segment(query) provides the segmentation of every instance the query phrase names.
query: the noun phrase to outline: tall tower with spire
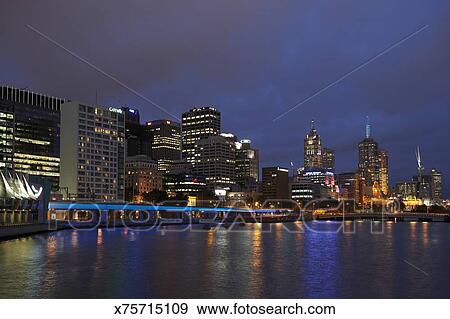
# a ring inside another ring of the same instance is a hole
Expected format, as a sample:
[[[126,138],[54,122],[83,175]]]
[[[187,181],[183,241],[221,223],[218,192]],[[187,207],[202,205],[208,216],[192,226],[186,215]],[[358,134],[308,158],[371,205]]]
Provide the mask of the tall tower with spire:
[[[371,127],[369,117],[366,117],[365,134],[365,138],[360,142],[358,146],[359,150],[359,159],[358,168],[361,176],[365,181],[365,185],[369,187],[380,187],[381,183],[381,166],[382,162],[380,159],[380,154],[378,147],[378,143],[371,138]],[[387,163],[387,153],[388,152],[384,151],[380,153],[383,155],[383,162]]]
[[[311,120],[311,127],[310,131],[306,136],[304,140],[304,166],[307,170],[307,168],[318,168],[322,167],[322,155],[323,151],[322,144],[320,136],[317,132],[315,125],[314,120]]]

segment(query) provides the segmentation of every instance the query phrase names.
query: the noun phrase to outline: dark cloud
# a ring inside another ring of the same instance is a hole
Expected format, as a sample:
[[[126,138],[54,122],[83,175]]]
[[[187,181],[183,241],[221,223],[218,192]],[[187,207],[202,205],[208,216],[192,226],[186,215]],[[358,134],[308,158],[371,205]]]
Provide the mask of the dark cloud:
[[[251,138],[261,151],[263,165],[286,165],[291,161],[300,166],[303,153],[303,140],[311,118],[315,119],[326,146],[336,149],[338,170],[343,171],[355,169],[357,161],[356,145],[364,134],[364,121],[366,114],[372,118],[374,136],[390,154],[391,181],[408,178],[415,173],[414,148],[420,144],[426,166],[439,168],[445,175],[445,189],[448,196],[450,182],[447,177],[450,167],[448,120],[449,116],[450,50],[450,3],[445,0],[428,1],[424,0],[335,1],[259,0],[235,1],[226,0],[106,1],[15,0],[2,4],[0,15],[0,82],[93,103],[97,92],[100,103],[118,105],[125,104],[140,108],[144,120],[169,117],[158,109],[53,45],[29,29],[26,25],[31,25],[89,61],[164,107],[171,113],[179,114],[194,105],[215,105],[222,111],[224,130],[233,132],[244,138]],[[424,25],[428,28],[274,123],[275,117]]]

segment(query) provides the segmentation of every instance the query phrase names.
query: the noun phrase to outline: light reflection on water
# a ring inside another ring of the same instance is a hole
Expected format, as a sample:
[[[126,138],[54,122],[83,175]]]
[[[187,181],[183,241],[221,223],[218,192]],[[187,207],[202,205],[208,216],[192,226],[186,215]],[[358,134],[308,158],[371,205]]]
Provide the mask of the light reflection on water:
[[[338,223],[306,223],[240,226],[233,232],[196,229],[190,232],[172,232],[167,229],[164,235],[154,230],[146,232],[118,228],[113,231],[102,229],[87,231],[64,231],[8,241],[0,243],[0,297],[4,297],[147,298],[195,298],[240,298],[276,297],[283,298],[450,298],[450,257],[448,251],[450,240],[450,225],[446,223],[383,223],[383,234],[370,234],[371,222],[345,223],[345,233],[335,233],[342,225]],[[407,263],[422,269],[427,275]],[[373,230],[379,230],[379,224]]]

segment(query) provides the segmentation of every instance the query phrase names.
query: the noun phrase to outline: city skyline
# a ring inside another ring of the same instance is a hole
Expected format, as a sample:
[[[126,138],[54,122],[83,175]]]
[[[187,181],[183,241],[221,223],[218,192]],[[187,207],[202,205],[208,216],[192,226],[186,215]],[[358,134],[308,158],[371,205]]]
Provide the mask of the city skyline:
[[[262,167],[268,167],[279,166],[288,168],[289,167],[297,169],[300,168],[323,168],[322,162],[325,150],[332,152],[333,164],[335,160],[335,151],[332,145],[328,145],[329,148],[325,147],[326,143],[320,134],[320,130],[317,127],[317,121],[313,119],[309,120],[311,130],[304,133],[304,140],[301,147],[306,150],[307,141],[312,137],[311,145],[316,144],[315,139],[319,144],[318,149],[313,149],[317,152],[318,151],[319,162],[314,163],[318,165],[306,164],[311,155],[305,156],[305,152],[302,154],[303,158],[292,161],[289,164],[285,163],[275,163],[268,165],[260,164],[259,174],[262,176]],[[172,123],[181,127],[183,123],[164,119],[148,119],[140,117],[139,115],[141,111],[139,108],[126,106],[114,105],[96,105],[99,107],[107,109],[122,109],[126,114],[137,115],[137,118],[131,121],[138,121],[133,123],[138,124],[144,128],[149,127],[150,123]],[[182,118],[194,110],[198,111],[211,110],[219,116],[218,122],[213,125],[216,129],[222,133],[226,132],[222,128],[220,117],[221,117],[221,110],[213,106],[202,106],[198,109],[191,107],[182,112]],[[370,120],[369,116],[366,115],[364,125],[364,139],[354,146],[357,152],[358,150],[358,145],[367,140],[372,141],[377,145],[377,140],[373,138],[372,130],[373,128],[373,124]],[[442,173],[442,179],[443,185],[442,191],[443,199],[447,197],[445,180],[447,176],[445,171],[438,167],[425,166],[422,160],[420,158],[421,171],[425,170],[429,171],[435,169]],[[396,179],[391,177],[391,173],[389,171],[389,180],[388,184],[390,191],[395,188],[397,183],[411,182],[417,171],[417,166],[415,171],[413,171],[410,176],[403,179]],[[360,169],[358,162],[358,158],[356,158],[356,167],[346,170],[339,167],[331,169],[336,175],[352,172],[357,173]],[[73,100],[69,97],[61,97],[60,99],[65,100],[67,105],[71,105]],[[232,132],[236,137],[245,138],[236,132]],[[416,157],[421,155],[417,154],[419,147],[418,145],[414,152]],[[46,93],[28,91],[40,95]],[[150,156],[154,159],[159,160],[159,156]],[[380,152],[389,152],[389,150],[380,149]],[[262,154],[264,154],[264,148],[257,147],[260,151],[262,148]],[[180,136],[180,146],[182,142],[182,136]],[[389,160],[389,167],[392,165],[391,160]],[[264,163],[264,157],[263,157],[260,163]],[[415,158],[415,164],[420,159]],[[10,87],[10,88],[20,90],[19,88]],[[183,157],[180,150],[180,159]],[[138,153],[141,154],[146,153],[146,150],[142,153]],[[85,103],[83,102],[74,102],[77,103]],[[6,88],[10,86],[2,86]],[[153,149],[153,145],[149,147]],[[387,195],[386,191],[383,192]],[[130,155],[135,155],[134,153]]]

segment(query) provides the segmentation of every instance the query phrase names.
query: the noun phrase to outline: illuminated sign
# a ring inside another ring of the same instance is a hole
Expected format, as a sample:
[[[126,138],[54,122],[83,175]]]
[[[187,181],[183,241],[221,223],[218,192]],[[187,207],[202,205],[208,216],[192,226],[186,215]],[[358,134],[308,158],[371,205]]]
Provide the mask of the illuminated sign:
[[[109,107],[109,111],[112,112],[116,113],[123,114],[123,111],[120,109],[112,107]]]

